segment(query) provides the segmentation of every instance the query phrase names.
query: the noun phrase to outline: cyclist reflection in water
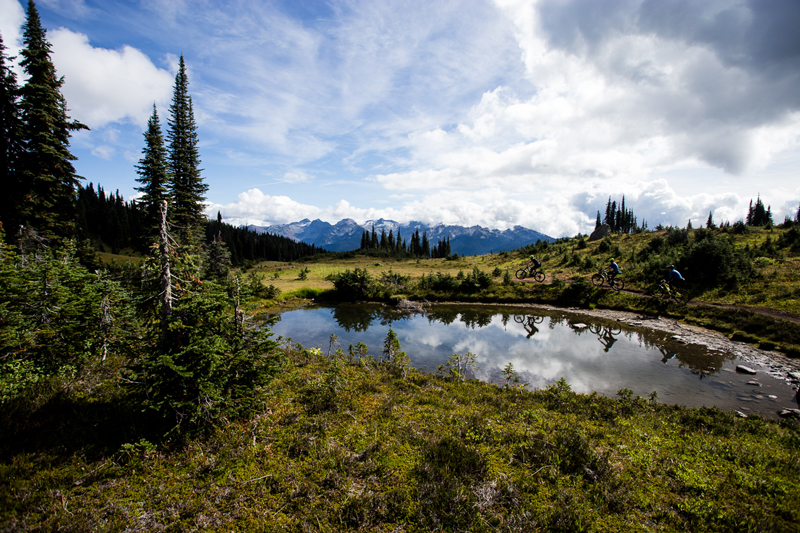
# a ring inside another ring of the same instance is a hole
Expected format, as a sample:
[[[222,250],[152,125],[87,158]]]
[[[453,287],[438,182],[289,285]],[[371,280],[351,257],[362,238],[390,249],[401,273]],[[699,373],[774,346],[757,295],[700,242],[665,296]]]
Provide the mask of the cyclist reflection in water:
[[[604,352],[608,353],[610,349],[617,340],[613,335],[610,328],[604,328],[602,335],[598,336],[598,340],[605,346]]]
[[[544,319],[543,315],[538,317],[531,315],[525,317],[519,316],[515,316],[515,321],[522,324],[527,333],[528,333],[526,338],[530,339],[534,335],[540,331],[536,326],[537,323],[541,323]]]
[[[669,352],[666,348],[660,347],[659,350],[662,354],[663,356],[661,362],[665,364],[670,360],[676,357],[677,353],[673,353],[669,356]]]

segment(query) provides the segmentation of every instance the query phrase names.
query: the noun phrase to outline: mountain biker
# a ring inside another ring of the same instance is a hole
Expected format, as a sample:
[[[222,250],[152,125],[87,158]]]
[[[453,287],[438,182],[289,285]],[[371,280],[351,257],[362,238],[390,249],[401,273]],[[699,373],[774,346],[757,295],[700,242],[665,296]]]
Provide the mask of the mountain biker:
[[[606,273],[609,281],[609,285],[614,286],[614,280],[617,275],[621,273],[621,270],[618,264],[616,263],[614,258],[609,259],[609,264],[606,269]]]
[[[531,266],[532,270],[536,270],[540,268],[541,266],[541,262],[532,255],[531,255],[529,259],[529,263]]]
[[[685,278],[682,277],[680,273],[676,270],[674,265],[670,265],[667,267],[668,271],[666,278],[668,284],[672,289],[674,286],[674,282],[685,281]]]

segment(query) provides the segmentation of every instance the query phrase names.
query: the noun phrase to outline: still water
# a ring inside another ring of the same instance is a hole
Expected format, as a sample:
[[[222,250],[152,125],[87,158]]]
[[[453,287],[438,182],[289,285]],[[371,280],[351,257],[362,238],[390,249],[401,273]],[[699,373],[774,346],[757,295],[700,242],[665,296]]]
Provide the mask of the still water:
[[[438,305],[423,314],[402,314],[391,308],[371,305],[341,305],[336,307],[313,307],[282,313],[272,329],[276,336],[288,337],[306,347],[320,347],[324,354],[328,352],[331,334],[336,335],[341,348],[347,353],[349,344],[366,343],[370,355],[380,358],[383,341],[390,327],[397,333],[402,347],[416,368],[433,372],[453,354],[470,352],[476,355],[478,368],[472,377],[489,382],[501,383],[501,370],[510,362],[530,390],[546,387],[563,377],[575,392],[588,393],[595,391],[606,396],[615,396],[619,389],[629,388],[642,397],[656,391],[660,402],[690,406],[716,406],[724,410],[734,409],[771,418],[783,407],[796,407],[793,390],[782,381],[760,373],[756,377],[735,372],[736,364],[748,364],[731,353],[711,350],[703,346],[682,344],[671,340],[671,333],[653,331],[567,312],[501,307]],[[761,387],[747,383],[756,380]]]

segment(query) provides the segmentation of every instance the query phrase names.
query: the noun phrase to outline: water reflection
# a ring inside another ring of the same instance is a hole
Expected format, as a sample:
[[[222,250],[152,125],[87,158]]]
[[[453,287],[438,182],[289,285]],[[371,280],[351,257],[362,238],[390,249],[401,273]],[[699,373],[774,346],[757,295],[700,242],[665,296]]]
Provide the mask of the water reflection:
[[[406,314],[387,306],[344,305],[333,308],[314,308],[282,313],[282,319],[272,328],[276,333],[307,346],[327,345],[330,333],[335,333],[343,344],[364,342],[372,355],[378,355],[389,326],[396,332],[403,348],[410,356],[415,367],[433,371],[453,354],[469,352],[476,354],[479,367],[475,377],[485,381],[502,382],[502,368],[510,362],[531,388],[543,388],[564,377],[575,391],[586,393],[594,391],[613,397],[619,389],[629,388],[643,397],[656,390],[661,401],[695,406],[710,405],[747,410],[770,416],[780,407],[791,406],[793,393],[790,388],[771,378],[761,379],[763,385],[755,393],[749,378],[735,374],[736,357],[732,354],[685,344],[667,334],[559,311],[521,312],[520,308],[486,306],[436,305],[423,315]],[[775,400],[763,400],[770,395],[777,396]]]
[[[520,315],[514,315],[514,321],[523,325],[528,334],[525,338],[530,338],[540,330],[535,325],[543,322],[545,317],[544,316],[526,315],[528,316]]]

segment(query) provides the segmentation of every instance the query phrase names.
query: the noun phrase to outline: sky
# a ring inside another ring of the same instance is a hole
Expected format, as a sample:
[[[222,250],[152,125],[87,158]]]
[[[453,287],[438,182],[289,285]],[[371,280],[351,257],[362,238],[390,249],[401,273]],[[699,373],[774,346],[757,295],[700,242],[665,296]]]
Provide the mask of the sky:
[[[136,163],[141,159],[147,120],[155,104],[164,130],[180,55],[185,57],[198,132],[202,175],[209,187],[207,214],[234,224],[272,225],[317,218],[333,223],[347,217],[362,223],[380,218],[505,229],[520,225],[557,237],[590,232],[608,200],[624,200],[642,223],[699,227],[711,212],[716,223],[744,218],[750,202],[760,196],[778,222],[797,215],[800,198],[800,4],[794,0],[456,0],[274,1],[252,0],[38,0],[37,5],[71,116],[92,129],[75,133],[70,141],[77,171],[88,182],[135,199]],[[0,31],[9,56],[19,53],[27,1],[0,0]]]

